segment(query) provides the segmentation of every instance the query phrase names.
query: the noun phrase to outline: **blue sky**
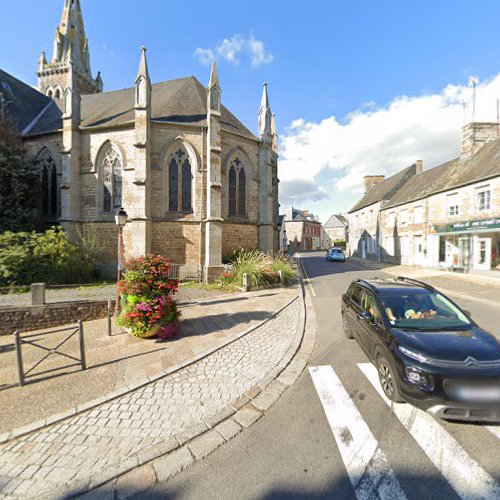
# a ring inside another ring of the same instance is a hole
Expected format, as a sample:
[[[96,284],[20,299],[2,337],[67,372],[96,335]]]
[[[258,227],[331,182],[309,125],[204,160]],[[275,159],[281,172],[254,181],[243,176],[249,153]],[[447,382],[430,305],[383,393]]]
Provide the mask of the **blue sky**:
[[[234,1],[186,2],[166,2],[162,0],[82,0],[93,71],[101,70],[106,91],[131,86],[136,74],[141,45],[147,45],[150,71],[154,82],[193,74],[204,83],[208,81],[209,69],[198,57],[212,53],[217,58],[224,103],[255,132],[262,82],[268,80],[271,107],[276,116],[281,141],[280,168],[282,204],[293,204],[319,213],[323,222],[331,212],[349,209],[362,193],[362,175],[382,173],[390,175],[417,158],[424,160],[424,166],[431,167],[458,154],[460,128],[463,122],[463,100],[469,117],[471,93],[465,82],[471,73],[479,77],[478,118],[494,119],[496,97],[500,97],[500,37],[498,33],[500,2],[487,0],[476,2],[453,0],[411,2],[402,0],[328,1],[278,1],[243,3]],[[1,0],[4,7],[0,40],[0,63],[2,68],[29,83],[35,83],[36,60],[41,49],[51,56],[53,36],[61,14],[63,0]]]

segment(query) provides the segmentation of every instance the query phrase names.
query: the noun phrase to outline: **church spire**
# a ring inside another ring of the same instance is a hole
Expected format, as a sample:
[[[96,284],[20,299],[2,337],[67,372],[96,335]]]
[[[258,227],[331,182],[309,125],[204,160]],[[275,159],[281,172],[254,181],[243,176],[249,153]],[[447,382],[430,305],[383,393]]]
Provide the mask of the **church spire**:
[[[141,54],[139,67],[137,76],[135,82],[136,92],[135,109],[143,109],[150,108],[151,98],[151,83],[149,75],[146,53],[147,49],[143,46],[141,50]]]
[[[56,29],[54,41],[52,58],[50,63],[39,61],[37,75],[39,79],[39,90],[51,96],[56,88],[65,89],[68,85],[67,79],[69,59],[71,53],[74,70],[81,81],[82,93],[93,93],[102,91],[102,87],[92,78],[88,41],[86,37],[80,0],[64,0],[63,10],[59,24]]]
[[[219,83],[219,79],[215,60],[213,60],[212,65],[210,79],[207,90],[208,98],[207,102],[209,111],[221,112],[221,91]]]
[[[271,108],[270,110],[267,88],[267,82],[264,82],[263,87],[263,91],[261,99],[261,104],[258,116],[258,124],[259,132],[261,136],[268,135],[272,134],[271,126],[272,118]]]
[[[147,49],[143,45],[141,49],[141,54],[139,67],[138,72],[136,79],[136,83],[139,81],[141,77],[144,77],[146,81],[150,81],[149,73],[148,68],[146,53]]]

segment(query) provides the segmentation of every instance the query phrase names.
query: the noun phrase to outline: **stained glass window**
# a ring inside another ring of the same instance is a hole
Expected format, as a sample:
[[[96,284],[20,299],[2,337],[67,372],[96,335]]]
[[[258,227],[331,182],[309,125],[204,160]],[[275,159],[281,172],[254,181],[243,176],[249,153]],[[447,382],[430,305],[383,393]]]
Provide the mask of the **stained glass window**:
[[[191,166],[188,159],[186,158],[183,163],[182,170],[182,211],[187,213],[192,211],[191,202]]]
[[[241,216],[246,216],[247,211],[246,204],[246,174],[244,166],[241,160],[237,157],[231,161],[228,177],[229,191],[228,215],[233,216],[237,215]]]
[[[110,143],[104,153],[101,167],[103,188],[103,212],[109,212],[114,211],[122,206],[122,166],[120,156],[115,148]]]
[[[246,215],[246,177],[245,172],[243,168],[241,168],[239,174],[239,183],[238,190],[239,198],[238,202],[239,208],[239,215],[242,216]]]
[[[58,215],[58,208],[59,200],[58,191],[57,170],[55,162],[52,156],[48,150],[44,149],[42,153],[40,154],[39,159],[41,170],[42,205],[42,214],[46,216],[55,217]]]
[[[236,215],[236,196],[237,190],[236,186],[237,182],[236,170],[232,165],[229,171],[229,215]]]
[[[184,213],[188,213],[192,212],[192,167],[185,148],[181,145],[171,154],[168,165],[168,210],[174,212],[182,211]]]

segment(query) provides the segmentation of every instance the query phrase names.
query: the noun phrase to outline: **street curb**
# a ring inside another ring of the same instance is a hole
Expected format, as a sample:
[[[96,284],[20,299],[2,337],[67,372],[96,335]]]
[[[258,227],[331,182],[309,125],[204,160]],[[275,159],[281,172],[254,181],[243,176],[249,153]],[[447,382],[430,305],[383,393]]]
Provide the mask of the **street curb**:
[[[258,324],[240,332],[236,336],[222,344],[214,348],[209,349],[186,361],[173,366],[168,369],[157,373],[149,377],[143,377],[126,386],[93,400],[80,404],[62,412],[52,415],[46,418],[6,432],[0,435],[0,445],[4,444],[20,437],[53,425],[81,413],[85,412],[103,404],[123,396],[191,365],[227,346],[260,327],[272,319],[283,310],[293,303],[298,297],[296,296],[289,300],[283,305],[272,312],[270,316]]]
[[[201,460],[238,434],[258,421],[299,377],[304,370],[313,351],[316,339],[316,318],[310,297],[305,295],[302,263],[299,259],[301,274],[299,296],[291,300],[271,317],[273,317],[290,305],[298,298],[300,302],[299,319],[293,340],[281,361],[257,384],[220,412],[153,448],[138,453],[128,458],[113,470],[104,470],[101,474],[77,483],[62,485],[60,495],[51,490],[51,497],[65,498],[94,499],[101,494],[104,498],[117,499],[125,499],[139,492],[130,485],[140,477],[142,492],[159,482],[166,481],[195,462]],[[67,494],[69,488],[73,489]]]

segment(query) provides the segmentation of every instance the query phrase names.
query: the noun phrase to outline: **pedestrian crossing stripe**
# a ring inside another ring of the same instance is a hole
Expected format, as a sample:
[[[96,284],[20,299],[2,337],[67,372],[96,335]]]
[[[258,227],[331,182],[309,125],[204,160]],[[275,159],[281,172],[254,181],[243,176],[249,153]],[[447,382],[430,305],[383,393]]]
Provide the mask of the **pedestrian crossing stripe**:
[[[373,435],[331,366],[321,366],[310,368],[309,370],[344,463],[350,481],[358,500],[368,500],[373,498],[388,499],[406,499],[405,494],[389,464],[385,455],[380,449],[377,441]]]
[[[308,368],[351,482],[358,500],[376,497],[383,498],[406,498],[403,490],[387,459],[357,408],[331,366],[321,366]],[[500,498],[500,486],[462,447],[438,422],[434,417],[424,411],[405,403],[393,403],[385,396],[379,382],[376,368],[370,363],[362,363],[357,366],[425,454],[439,471],[459,497],[464,499],[493,498]],[[484,426],[487,430],[500,439],[500,428],[496,426]]]
[[[386,397],[380,385],[377,370],[370,362],[357,365],[378,393],[409,432],[427,456],[440,471],[458,495],[462,498],[500,498],[500,487],[492,477],[484,471],[476,461],[472,459],[456,440],[429,414],[424,411],[405,403],[393,403]]]

